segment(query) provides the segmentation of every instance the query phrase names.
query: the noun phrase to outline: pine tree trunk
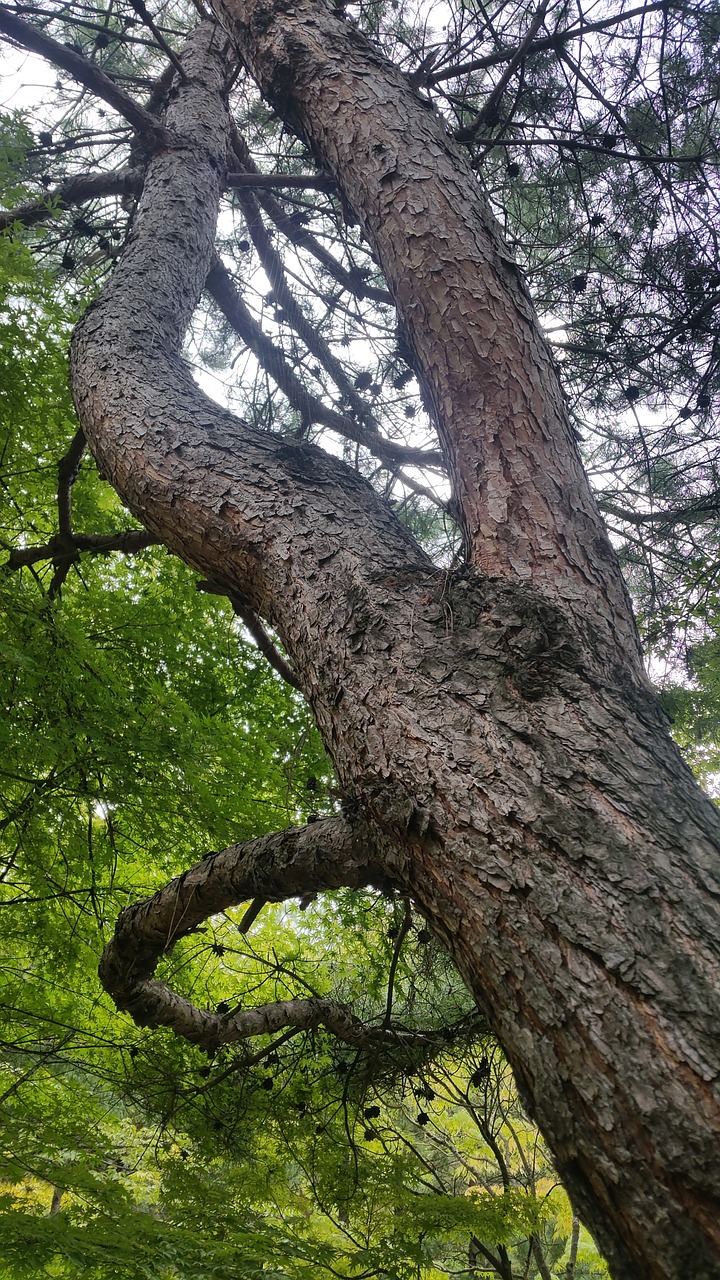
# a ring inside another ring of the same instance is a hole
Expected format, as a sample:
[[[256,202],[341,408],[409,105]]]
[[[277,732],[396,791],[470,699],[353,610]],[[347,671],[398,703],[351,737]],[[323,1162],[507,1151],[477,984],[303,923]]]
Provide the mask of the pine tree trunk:
[[[227,1],[223,13],[265,90],[333,168],[367,231],[397,299],[455,476],[472,563],[456,575],[438,572],[367,484],[337,460],[310,446],[262,434],[217,409],[193,385],[176,352],[210,262],[228,134],[221,89],[227,71],[217,34],[205,23],[184,54],[189,77],[174,98],[166,123],[189,140],[153,159],[128,245],[109,285],[81,322],[74,340],[73,383],[80,416],[100,465],[147,527],[219,587],[243,598],[279,631],[333,759],[347,805],[373,832],[384,879],[412,894],[496,1030],[569,1191],[620,1280],[711,1280],[720,1276],[719,976],[720,823],[676,752],[640,668],[636,635],[622,583],[578,462],[554,372],[523,289],[459,155],[407,85],[340,18],[302,2],[276,14]]]

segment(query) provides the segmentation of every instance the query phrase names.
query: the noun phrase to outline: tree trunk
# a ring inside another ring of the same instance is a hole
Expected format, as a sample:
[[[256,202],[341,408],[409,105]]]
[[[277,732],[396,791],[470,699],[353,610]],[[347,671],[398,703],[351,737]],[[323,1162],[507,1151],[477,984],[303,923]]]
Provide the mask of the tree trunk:
[[[178,356],[179,343],[208,271],[228,137],[222,88],[228,70],[217,29],[204,22],[183,55],[188,77],[178,88],[165,122],[180,137],[152,160],[129,241],[111,281],[77,327],[73,352],[73,384],[81,422],[101,467],[140,520],[192,566],[268,620],[283,640],[337,770],[348,819],[371,831],[381,877],[413,896],[495,1028],[577,1208],[594,1232],[618,1280],[709,1280],[720,1277],[718,1067],[720,823],[674,748],[639,664],[636,635],[619,574],[581,471],[553,370],[524,290],[462,160],[436,120],[398,75],[340,18],[304,2],[276,14],[225,0],[223,15],[266,91],[333,167],[375,248],[398,302],[454,474],[472,561],[459,573],[439,572],[365,482],[336,459],[311,446],[258,432],[216,408],[196,389]]]

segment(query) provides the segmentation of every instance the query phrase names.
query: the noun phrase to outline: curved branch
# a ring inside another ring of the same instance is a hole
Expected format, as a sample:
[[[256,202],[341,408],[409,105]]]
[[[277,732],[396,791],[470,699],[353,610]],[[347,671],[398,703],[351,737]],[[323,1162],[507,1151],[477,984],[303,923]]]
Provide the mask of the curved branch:
[[[349,586],[379,564],[392,574],[400,562],[406,574],[434,575],[428,557],[370,485],[351,468],[313,445],[260,431],[214,405],[197,389],[177,352],[212,263],[217,207],[224,181],[229,125],[222,94],[226,73],[222,35],[203,23],[190,39],[183,57],[196,61],[197,71],[178,90],[168,109],[167,123],[191,141],[186,151],[173,147],[151,159],[132,228],[112,276],[75,330],[71,351],[73,390],[80,420],[102,470],[140,521],[202,575],[245,602],[278,632],[287,651],[294,655],[300,642],[296,625],[322,589],[343,598]],[[307,606],[298,609],[298,594],[307,596]]]
[[[446,133],[443,123],[415,97],[405,78],[356,31],[314,0],[297,0],[292,9],[258,0],[215,0],[219,13],[262,92],[294,131],[309,141],[322,168],[334,174],[351,208],[356,212],[395,301],[423,396],[438,429],[472,561],[492,577],[523,578],[570,613],[583,633],[592,617],[593,639],[626,664],[630,653],[638,679],[644,681],[639,643],[627,592],[585,477],[555,368],[523,281],[465,156]]]
[[[361,887],[381,879],[371,860],[371,847],[365,830],[352,828],[342,815],[323,819],[306,827],[268,835],[209,855],[152,897],[121,912],[114,937],[103,953],[99,969],[101,981],[119,1009],[127,1011],[140,1026],[166,1026],[190,1041],[210,1050],[221,1044],[291,1026],[309,1028],[323,1024],[341,1039],[357,1044],[378,1033],[331,1000],[319,999],[282,1001],[259,1008],[220,1013],[200,1009],[153,978],[158,961],[180,939],[194,932],[205,919],[249,899],[277,901],[307,893],[341,887]],[[399,1033],[391,1033],[396,1042]]]

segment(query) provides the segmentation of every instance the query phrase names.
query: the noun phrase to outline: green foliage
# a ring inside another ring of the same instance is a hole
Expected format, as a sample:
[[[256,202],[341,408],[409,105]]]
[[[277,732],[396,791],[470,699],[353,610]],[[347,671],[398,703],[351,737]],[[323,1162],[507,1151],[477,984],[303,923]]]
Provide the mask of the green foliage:
[[[118,911],[215,847],[291,823],[334,806],[331,773],[303,703],[269,669],[218,599],[197,591],[191,572],[157,547],[129,557],[86,557],[72,567],[59,595],[47,594],[56,569],[51,562],[1,576],[0,838],[2,842],[0,1007],[2,1150],[0,1158],[0,1275],[78,1277],[310,1277],[377,1272],[397,1280],[433,1274],[465,1253],[470,1235],[508,1247],[551,1221],[534,1187],[469,1179],[462,1163],[484,1145],[467,1108],[473,1037],[470,1027],[449,1048],[442,1029],[468,1019],[467,998],[442,953],[414,923],[402,948],[395,977],[394,1012],[405,1026],[438,1030],[422,1052],[370,1059],[319,1035],[293,1038],[251,1067],[244,1050],[222,1052],[211,1062],[185,1043],[135,1029],[100,992],[94,970]],[[370,1019],[385,1010],[387,975],[405,908],[372,895],[341,892],[309,908],[266,908],[248,940],[237,933],[235,912],[179,945],[165,967],[176,987],[210,1007],[222,999],[252,1003],[306,992],[333,993]],[[7,548],[45,542],[57,532],[56,465],[77,429],[67,389],[65,351],[73,307],[21,244],[0,239],[6,309],[0,322],[4,494],[2,537]],[[132,521],[87,458],[72,492],[75,527],[95,532],[132,527]]]

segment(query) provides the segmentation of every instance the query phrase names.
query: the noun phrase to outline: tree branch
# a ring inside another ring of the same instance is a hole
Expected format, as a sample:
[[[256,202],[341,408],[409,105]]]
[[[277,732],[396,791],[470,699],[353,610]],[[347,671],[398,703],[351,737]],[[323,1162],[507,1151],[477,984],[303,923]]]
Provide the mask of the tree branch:
[[[160,30],[155,23],[142,0],[130,0],[131,6],[151,32],[156,41],[166,54],[183,81],[187,78],[177,55],[168,43]]]
[[[306,228],[295,226],[271,191],[265,189],[271,184],[263,182],[258,188],[260,202],[268,215],[284,236],[293,243],[306,249],[338,283],[359,298],[367,298],[394,307],[394,300],[387,290],[368,285],[353,276]],[[254,177],[263,178],[257,169],[244,137],[233,127],[233,150],[244,171],[241,176],[248,178],[247,186],[251,185],[249,180]],[[337,185],[330,174],[324,174],[323,178],[337,190]]]
[[[400,1042],[402,1033],[368,1027],[342,1006],[329,999],[287,1000],[252,1009],[220,1013],[202,1010],[152,977],[158,962],[178,940],[194,932],[205,919],[250,898],[277,901],[312,891],[368,885],[379,877],[371,862],[371,847],[366,830],[354,830],[343,816],[322,819],[310,826],[268,835],[209,855],[151,898],[122,911],[112,940],[103,953],[99,970],[101,981],[119,1009],[127,1011],[140,1026],[164,1026],[211,1052],[221,1044],[276,1031],[285,1025],[309,1029],[323,1024],[341,1039],[357,1045],[379,1040]]]
[[[236,598],[229,597],[235,613],[241,620],[253,638],[260,651],[285,682],[297,690],[301,690],[301,685],[291,666],[275,646],[256,613],[250,608],[245,606]]]
[[[66,180],[38,200],[29,201],[10,210],[0,212],[0,233],[18,223],[28,227],[46,220],[56,212],[65,210],[85,201],[109,196],[135,193],[141,188],[142,174],[139,169],[123,169],[110,174],[98,173],[83,174]]]
[[[232,327],[253,353],[261,365],[284,393],[292,407],[299,411],[307,424],[318,423],[365,447],[383,462],[392,466],[409,465],[436,467],[442,466],[442,456],[440,452],[398,445],[374,432],[364,429],[357,421],[331,409],[307,391],[287,361],[281,349],[266,335],[245,304],[230,275],[219,256],[215,255],[206,283],[208,291]]]
[[[29,201],[11,210],[0,212],[0,233],[16,223],[31,226],[46,220],[59,210],[65,210],[85,201],[114,195],[133,194],[139,191],[142,185],[143,174],[140,169],[127,168],[109,174],[92,173],[75,176],[64,181],[37,200]],[[236,173],[227,175],[228,186],[254,188],[294,187],[326,189],[333,184],[330,178],[317,175],[245,174]],[[387,294],[387,301],[392,301]]]
[[[37,28],[23,21],[4,6],[0,4],[0,32],[22,47],[43,57],[54,65],[68,72],[81,84],[108,104],[138,130],[158,143],[168,145],[177,140],[171,132],[91,61],[52,38]]]
[[[404,917],[396,939],[388,976],[385,1014],[383,1022],[383,1027],[388,1027],[391,1021],[395,976],[403,944],[412,923],[412,910],[410,902],[406,900]]]
[[[208,580],[204,580],[197,583],[198,590],[221,596],[227,596],[235,613],[241,620],[254,639],[258,648],[272,666],[291,687],[299,690],[301,686],[291,666],[275,646],[256,613],[237,596],[230,593],[223,587]]]
[[[525,56],[558,48],[558,46],[583,37],[588,34],[601,31],[637,17],[658,11],[668,12],[668,0],[655,0],[654,3],[639,6],[624,13],[594,22],[581,23],[564,31],[555,32],[532,43],[525,51]],[[481,70],[485,70],[509,61],[515,57],[519,46],[498,49],[493,53],[470,61],[441,69],[426,78],[425,83],[431,87],[443,81]],[[687,11],[683,6],[677,6],[671,10],[680,13]]]
[[[11,552],[4,566],[5,570],[12,572],[44,560],[58,560],[67,556],[72,561],[80,551],[95,554],[108,554],[114,552],[132,553],[161,543],[161,539],[142,529],[136,530],[132,529],[111,534],[73,534],[69,540],[55,536],[45,544],[33,547],[17,548]]]
[[[602,511],[636,527],[649,526],[664,528],[668,531],[677,525],[684,525],[688,527],[717,520],[718,512],[720,508],[720,495],[712,494],[693,500],[682,506],[654,512],[637,512],[624,507],[605,497],[601,493],[598,497],[598,505]]]
[[[251,172],[247,173],[234,172],[227,175],[227,186],[239,189],[243,188],[260,189],[285,188],[316,189],[322,191],[332,191],[336,189],[336,184],[330,175],[320,174],[287,175],[279,173],[268,174]]]
[[[58,490],[57,497],[59,538],[71,543],[73,538],[71,521],[72,489],[78,474],[82,458],[86,448],[86,442],[83,430],[79,428],[75,434],[66,453],[60,460],[58,464]]]
[[[482,126],[498,106],[507,86],[519,65],[526,56],[539,29],[544,21],[548,6],[550,0],[541,0],[525,37],[511,59],[505,70],[471,125],[457,131],[455,136],[458,141],[469,142],[474,139]]]
[[[369,434],[378,438],[380,433],[374,416],[370,408],[358,393],[341,362],[334,356],[327,343],[308,320],[287,283],[282,259],[273,246],[264,224],[254,194],[241,188],[238,192],[238,199],[241,206],[249,233],[273,290],[277,305],[286,313],[289,322],[308,349],[324,367]]]

